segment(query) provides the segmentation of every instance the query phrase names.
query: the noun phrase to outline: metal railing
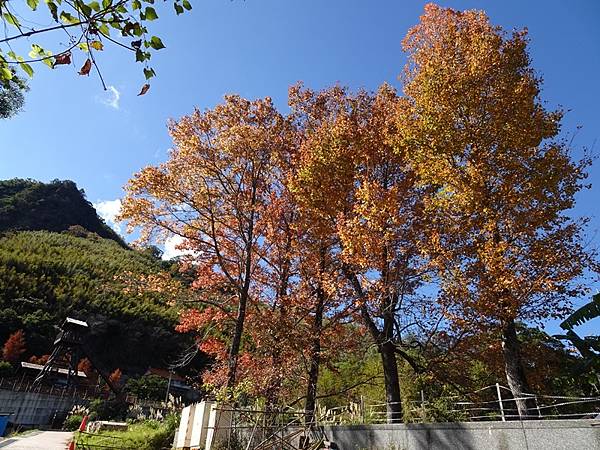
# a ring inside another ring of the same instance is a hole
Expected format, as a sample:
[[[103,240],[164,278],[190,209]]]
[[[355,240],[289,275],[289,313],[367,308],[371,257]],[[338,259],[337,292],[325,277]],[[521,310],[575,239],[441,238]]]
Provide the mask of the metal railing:
[[[600,396],[590,397],[579,397],[527,394],[516,398],[512,397],[510,389],[499,384],[495,384],[483,388],[475,392],[461,396],[439,397],[428,401],[422,392],[420,399],[402,403],[403,408],[408,411],[407,415],[412,423],[440,421],[440,416],[447,416],[446,421],[485,421],[573,419],[580,418],[595,418],[600,415]],[[361,402],[332,408],[318,408],[319,424],[325,425],[348,424],[374,424],[387,422],[387,403],[367,404]],[[519,414],[516,402],[520,400],[526,401],[528,405],[528,414]]]

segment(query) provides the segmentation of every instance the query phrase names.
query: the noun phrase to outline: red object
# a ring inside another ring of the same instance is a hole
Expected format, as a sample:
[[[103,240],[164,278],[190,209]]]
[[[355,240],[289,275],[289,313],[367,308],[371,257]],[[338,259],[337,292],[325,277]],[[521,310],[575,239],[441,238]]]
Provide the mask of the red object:
[[[86,415],[84,415],[82,421],[80,425],[79,430],[81,432],[85,431],[86,429],[88,418],[88,416]]]
[[[76,446],[74,441],[71,441],[69,444],[68,450],[76,450]]]

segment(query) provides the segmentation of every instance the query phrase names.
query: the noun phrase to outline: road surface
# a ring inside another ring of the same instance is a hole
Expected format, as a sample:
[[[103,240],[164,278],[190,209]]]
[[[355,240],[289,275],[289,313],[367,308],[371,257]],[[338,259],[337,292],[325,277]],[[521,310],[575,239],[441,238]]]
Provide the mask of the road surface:
[[[43,431],[41,432],[34,432],[19,437],[2,440],[0,442],[0,450],[66,450],[73,434],[72,432]]]

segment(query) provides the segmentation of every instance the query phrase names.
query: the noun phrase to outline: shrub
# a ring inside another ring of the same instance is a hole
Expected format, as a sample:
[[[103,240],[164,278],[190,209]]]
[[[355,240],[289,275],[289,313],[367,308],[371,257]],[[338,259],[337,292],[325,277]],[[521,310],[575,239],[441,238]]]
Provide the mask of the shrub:
[[[108,400],[96,399],[91,402],[89,407],[91,420],[125,420],[126,416],[127,416],[128,406],[125,402],[114,399]]]
[[[63,429],[67,431],[76,431],[79,427],[83,419],[83,416],[79,415],[69,415],[65,420],[63,424]]]
[[[126,385],[127,391],[143,400],[153,400],[160,401],[164,399],[168,381],[156,375],[145,375],[136,379],[131,378],[127,380]]]
[[[167,448],[171,448],[175,432],[179,422],[179,417],[175,415],[170,415],[162,422],[151,420],[130,424],[128,431],[113,431],[109,433],[102,432],[90,435],[77,434],[76,439],[82,448],[99,448],[103,445],[106,445],[106,436],[115,436],[119,438],[123,448],[129,448],[139,450],[161,450]]]
[[[175,415],[169,415],[157,430],[150,438],[143,448],[149,450],[159,450],[165,448],[170,448],[174,439],[175,431],[179,423],[179,417]]]
[[[12,365],[7,361],[0,361],[0,378],[3,378],[12,376],[14,372],[13,369]]]

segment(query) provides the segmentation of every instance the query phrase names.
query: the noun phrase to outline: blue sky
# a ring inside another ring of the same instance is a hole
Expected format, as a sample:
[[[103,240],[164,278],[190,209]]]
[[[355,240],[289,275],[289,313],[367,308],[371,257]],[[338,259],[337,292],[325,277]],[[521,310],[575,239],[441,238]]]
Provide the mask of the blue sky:
[[[374,89],[384,81],[399,87],[397,79],[405,60],[399,44],[409,28],[417,22],[426,2],[407,0],[194,0],[192,13],[177,17],[168,8],[152,26],[151,31],[162,37],[167,48],[154,55],[153,65],[158,75],[146,97],[135,96],[144,82],[140,67],[126,51],[111,46],[98,59],[110,91],[104,92],[97,76],[81,77],[75,74],[84,59],[79,55],[76,66],[50,70],[39,66],[27,95],[25,111],[10,121],[0,121],[0,179],[20,177],[47,181],[56,178],[74,180],[93,202],[116,200],[122,195],[122,187],[133,173],[144,166],[165,160],[170,143],[165,121],[191,112],[194,107],[205,108],[214,106],[227,93],[237,93],[250,98],[271,96],[279,107],[285,108],[288,86],[300,80],[310,87],[319,88],[338,83],[356,88]],[[529,27],[533,64],[545,80],[542,96],[550,107],[560,105],[570,110],[564,123],[564,131],[573,133],[579,124],[584,127],[576,133],[573,144],[577,155],[584,147],[592,147],[600,134],[600,75],[600,2],[596,1],[440,1],[440,5],[463,9],[485,9],[493,22],[508,29]],[[599,161],[590,171],[592,190],[581,194],[574,214],[592,216],[589,236],[595,246],[599,244],[600,165]]]

